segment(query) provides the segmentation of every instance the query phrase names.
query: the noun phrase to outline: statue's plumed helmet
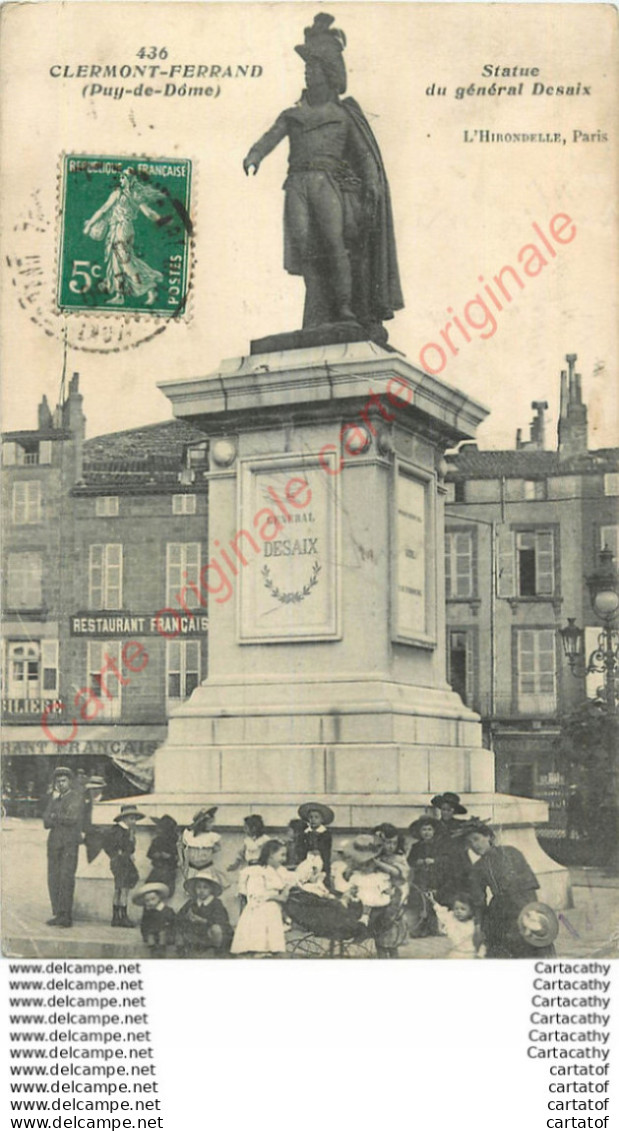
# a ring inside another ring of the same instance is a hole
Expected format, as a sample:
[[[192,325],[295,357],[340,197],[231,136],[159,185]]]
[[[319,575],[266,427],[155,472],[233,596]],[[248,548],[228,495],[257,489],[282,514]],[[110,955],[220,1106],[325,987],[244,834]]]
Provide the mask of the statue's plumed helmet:
[[[325,13],[319,13],[315,18],[312,26],[304,29],[304,44],[295,46],[296,52],[307,62],[310,58],[318,59],[321,63],[330,84],[338,94],[343,94],[346,90],[347,81],[346,70],[343,58],[343,51],[346,44],[346,38],[344,32],[339,29],[331,27],[335,18]]]

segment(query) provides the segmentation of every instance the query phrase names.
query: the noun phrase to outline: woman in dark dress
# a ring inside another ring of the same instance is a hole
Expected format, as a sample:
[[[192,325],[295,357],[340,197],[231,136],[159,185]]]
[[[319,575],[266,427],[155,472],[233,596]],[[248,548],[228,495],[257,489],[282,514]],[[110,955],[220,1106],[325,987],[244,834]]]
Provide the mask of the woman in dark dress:
[[[452,792],[445,792],[432,798],[431,805],[439,811],[440,817],[436,828],[437,852],[441,881],[437,886],[436,901],[445,906],[450,906],[455,893],[468,891],[471,869],[471,862],[466,849],[466,845],[461,834],[467,823],[456,818],[467,813],[467,809],[461,804],[459,795]]]
[[[519,928],[519,917],[522,909],[537,901],[538,881],[522,853],[513,846],[496,845],[493,832],[486,826],[478,822],[471,822],[463,839],[467,845],[479,858],[471,870],[470,889],[486,941],[488,958],[528,958],[555,954],[553,945],[542,947],[530,945]],[[490,899],[486,905],[486,894],[489,889]]]

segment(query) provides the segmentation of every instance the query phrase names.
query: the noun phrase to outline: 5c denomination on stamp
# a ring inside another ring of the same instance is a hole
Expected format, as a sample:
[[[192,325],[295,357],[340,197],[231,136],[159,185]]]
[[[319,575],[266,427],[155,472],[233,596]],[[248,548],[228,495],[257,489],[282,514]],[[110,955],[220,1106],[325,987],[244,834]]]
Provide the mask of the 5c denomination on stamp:
[[[159,317],[179,317],[186,309],[190,265],[191,215],[191,161],[184,159],[163,159],[66,154],[63,158],[57,290],[58,309],[62,311],[153,315]]]

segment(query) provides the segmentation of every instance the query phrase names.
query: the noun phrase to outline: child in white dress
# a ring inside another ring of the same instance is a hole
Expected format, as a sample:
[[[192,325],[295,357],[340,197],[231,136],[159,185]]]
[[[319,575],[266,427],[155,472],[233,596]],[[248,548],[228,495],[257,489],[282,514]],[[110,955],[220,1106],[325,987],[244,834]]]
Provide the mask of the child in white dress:
[[[486,951],[479,937],[479,929],[474,919],[474,910],[470,897],[465,893],[457,893],[452,897],[450,909],[438,904],[429,896],[438,920],[441,934],[446,935],[452,946],[446,956],[450,959],[472,959],[485,957]]]
[[[238,891],[241,911],[247,904],[247,882],[250,869],[258,864],[262,849],[270,838],[265,831],[264,823],[262,817],[256,813],[246,817],[243,822],[245,834],[242,847],[235,861],[227,869],[228,873],[239,870],[238,885]]]
[[[286,845],[278,840],[272,839],[263,844],[258,865],[248,868],[246,889],[247,903],[240,916],[231,946],[231,954],[247,954],[264,955],[285,953],[286,945],[282,909],[294,880],[294,875],[285,869]]]

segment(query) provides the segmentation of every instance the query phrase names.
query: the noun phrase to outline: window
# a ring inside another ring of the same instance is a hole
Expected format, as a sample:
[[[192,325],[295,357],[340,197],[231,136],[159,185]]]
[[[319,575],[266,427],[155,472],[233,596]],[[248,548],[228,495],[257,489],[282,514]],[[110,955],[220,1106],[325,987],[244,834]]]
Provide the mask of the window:
[[[192,515],[196,513],[196,496],[192,494],[175,494],[172,498],[172,509],[174,515]]]
[[[464,704],[470,706],[472,697],[471,688],[472,671],[470,634],[465,630],[450,630],[448,638],[448,677],[451,687],[461,698]]]
[[[118,515],[119,511],[119,500],[117,496],[101,496],[96,498],[95,507],[97,517],[113,517]]]
[[[13,522],[17,525],[34,524],[42,522],[42,515],[41,482],[37,480],[25,480],[14,483],[13,488]]]
[[[59,644],[57,640],[50,639],[41,641],[41,658],[42,672],[41,691],[45,697],[58,695],[58,683],[59,669],[58,650]]]
[[[206,465],[207,459],[207,442],[203,442],[196,445],[192,445],[188,450],[187,455],[187,459],[189,467],[202,467]]]
[[[555,591],[554,562],[554,536],[551,530],[529,530],[514,532],[503,528],[499,533],[498,556],[498,596],[503,597],[537,597],[552,596]]]
[[[614,496],[619,495],[619,473],[608,473],[604,475],[604,494],[608,496]]]
[[[42,554],[34,552],[10,553],[8,559],[8,583],[7,604],[9,608],[20,609],[40,609],[42,605]]]
[[[114,663],[118,671],[122,671],[121,646],[118,640],[89,641],[87,648],[87,688],[100,700],[102,707],[95,716],[95,707],[88,703],[85,696],[82,702],[82,707],[89,721],[99,718],[118,719],[121,713],[121,683],[111,670],[107,670],[107,658]]]
[[[40,641],[8,641],[7,652],[6,690],[9,699],[26,700],[35,700],[56,698],[58,694],[58,641],[53,638]]]
[[[524,498],[527,500],[542,500],[546,498],[546,480],[524,480]]]
[[[88,605],[90,609],[117,609],[121,607],[122,601],[122,544],[94,544],[90,546],[89,565],[89,588]]]
[[[200,645],[198,641],[167,641],[167,668],[166,681],[167,699],[172,700],[183,700],[188,698],[200,682]]]
[[[447,598],[464,598],[471,597],[474,592],[473,557],[473,537],[471,531],[447,531],[445,535],[445,562],[446,594]]]
[[[188,587],[188,583],[199,587],[200,576],[200,543],[167,543],[166,597],[166,606],[175,607],[179,604],[178,595],[183,590],[183,602],[189,610],[201,608],[199,596]]]
[[[553,714],[556,709],[556,671],[555,632],[551,629],[529,630],[517,630],[517,710],[522,713],[543,714]]]
[[[3,444],[3,454],[2,461],[4,465],[11,465],[30,466],[48,464],[52,463],[51,454],[52,445],[50,441],[24,441],[20,443],[12,441],[8,441]]]
[[[619,525],[609,525],[600,528],[600,549],[608,548],[612,551],[616,564],[618,559],[619,543]]]

